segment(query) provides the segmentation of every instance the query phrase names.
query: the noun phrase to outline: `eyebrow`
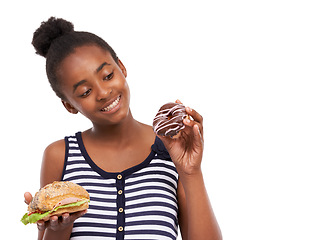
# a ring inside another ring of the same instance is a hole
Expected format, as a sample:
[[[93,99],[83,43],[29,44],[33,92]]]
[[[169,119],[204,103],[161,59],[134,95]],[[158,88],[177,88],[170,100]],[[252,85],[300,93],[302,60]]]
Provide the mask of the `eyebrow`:
[[[108,65],[112,65],[110,64],[109,64],[106,62],[102,63],[96,70],[96,73],[98,73],[102,70],[104,66]]]
[[[78,87],[88,81],[85,80],[82,80],[77,83],[73,85],[73,92],[75,92]]]
[[[82,80],[77,83],[73,85],[73,92],[75,92],[78,87],[88,81],[85,80]],[[95,72],[97,73],[101,71],[102,70],[104,66],[108,65],[112,65],[110,64],[109,64],[106,62],[103,63],[97,68]]]

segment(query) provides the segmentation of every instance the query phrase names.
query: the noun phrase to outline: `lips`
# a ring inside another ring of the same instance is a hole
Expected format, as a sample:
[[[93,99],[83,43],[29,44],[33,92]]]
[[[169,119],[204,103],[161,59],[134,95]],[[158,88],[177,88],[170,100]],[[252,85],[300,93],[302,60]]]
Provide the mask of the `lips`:
[[[101,111],[104,112],[108,112],[115,108],[118,104],[120,102],[121,96],[120,94],[114,101],[107,106],[102,108]]]

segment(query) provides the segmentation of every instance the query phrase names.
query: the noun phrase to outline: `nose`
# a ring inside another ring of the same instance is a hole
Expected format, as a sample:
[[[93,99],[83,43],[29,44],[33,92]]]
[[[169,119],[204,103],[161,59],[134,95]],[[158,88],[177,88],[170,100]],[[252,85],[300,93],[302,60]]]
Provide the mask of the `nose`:
[[[97,84],[96,91],[97,91],[96,100],[99,101],[103,100],[109,97],[111,94],[113,90],[110,87],[104,86],[106,84]]]

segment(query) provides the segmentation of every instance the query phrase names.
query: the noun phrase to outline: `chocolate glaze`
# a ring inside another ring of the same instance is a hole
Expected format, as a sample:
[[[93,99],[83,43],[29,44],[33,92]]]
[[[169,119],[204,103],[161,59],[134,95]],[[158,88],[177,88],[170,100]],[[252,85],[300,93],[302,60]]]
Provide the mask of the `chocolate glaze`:
[[[153,127],[154,131],[157,135],[164,136],[168,136],[172,137],[179,133],[179,131],[180,131],[185,128],[185,125],[183,124],[183,120],[187,115],[184,105],[176,103],[167,103],[160,108],[153,121]]]

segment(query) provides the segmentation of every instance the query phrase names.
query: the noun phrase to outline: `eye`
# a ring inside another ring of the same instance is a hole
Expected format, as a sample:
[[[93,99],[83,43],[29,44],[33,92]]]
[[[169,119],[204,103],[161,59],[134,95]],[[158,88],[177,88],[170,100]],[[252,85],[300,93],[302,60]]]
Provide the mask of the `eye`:
[[[92,89],[89,89],[81,95],[79,96],[82,97],[87,97],[89,94],[90,96],[91,90]]]
[[[114,72],[113,72],[109,74],[102,80],[111,80],[114,76]]]

